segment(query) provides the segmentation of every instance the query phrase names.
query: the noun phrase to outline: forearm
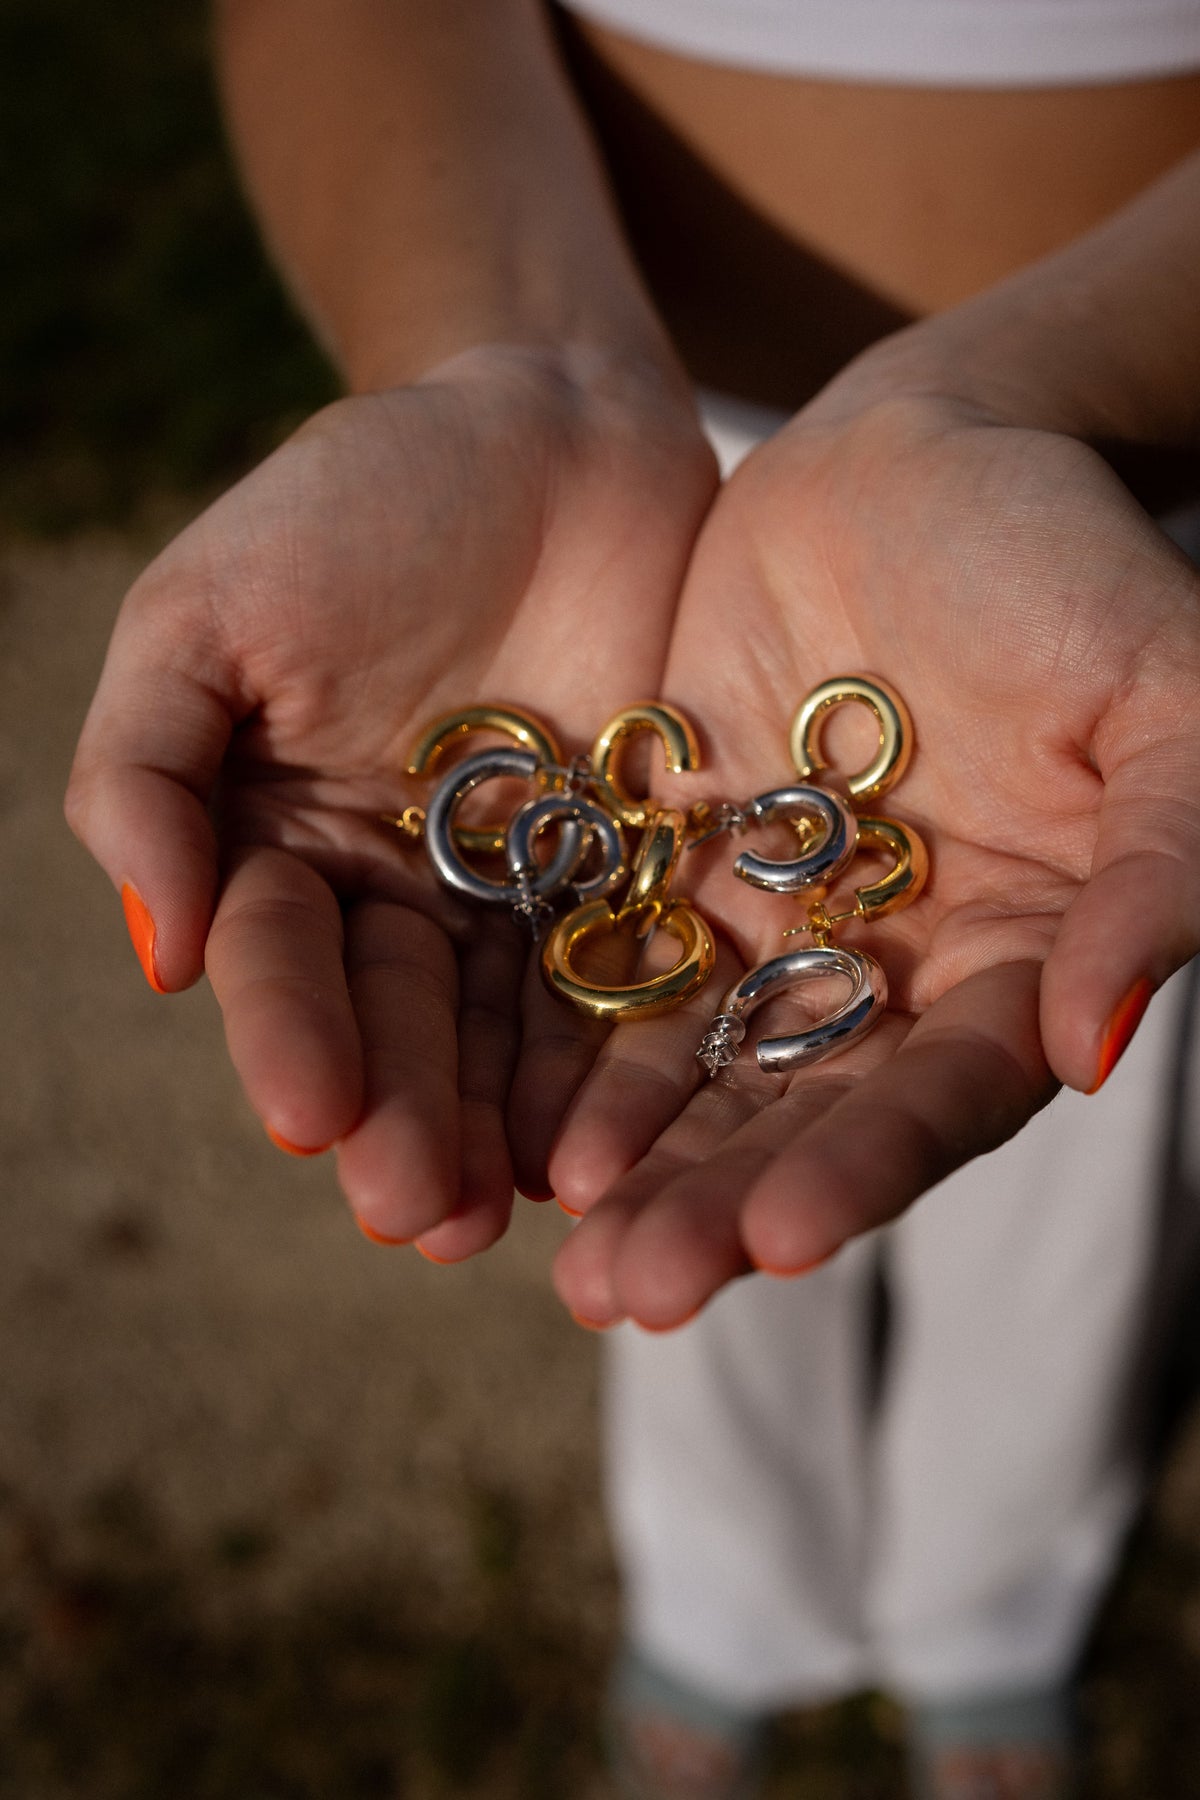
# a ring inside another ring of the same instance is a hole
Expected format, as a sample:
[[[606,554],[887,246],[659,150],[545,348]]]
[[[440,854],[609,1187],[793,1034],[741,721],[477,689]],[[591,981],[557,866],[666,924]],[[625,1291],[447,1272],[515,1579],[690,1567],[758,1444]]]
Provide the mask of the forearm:
[[[871,350],[845,377],[846,390],[881,380],[956,395],[1005,419],[1067,433],[1098,445],[1140,450],[1200,452],[1200,156],[1186,160],[1102,226],[959,307],[921,322]]]
[[[310,321],[354,389],[369,389],[404,382],[456,352],[483,343],[523,343],[592,351],[676,378],[674,359],[625,248],[589,138],[575,107],[535,0],[220,0],[217,13],[220,72],[231,128],[266,236]]]

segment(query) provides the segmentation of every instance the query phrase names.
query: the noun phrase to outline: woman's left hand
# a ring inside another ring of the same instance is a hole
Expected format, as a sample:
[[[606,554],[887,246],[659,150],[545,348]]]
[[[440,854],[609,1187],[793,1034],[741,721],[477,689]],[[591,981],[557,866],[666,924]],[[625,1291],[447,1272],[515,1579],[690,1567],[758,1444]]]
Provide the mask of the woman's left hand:
[[[676,788],[674,798],[744,797],[790,779],[787,727],[800,698],[827,676],[856,672],[883,677],[906,698],[916,726],[912,768],[879,809],[914,825],[929,842],[933,873],[912,909],[846,934],[885,966],[890,1007],[876,1032],[837,1060],[785,1076],[761,1074],[750,1048],[710,1083],[694,1051],[725,990],[747,966],[778,953],[800,909],[732,879],[728,838],[688,856],[681,878],[720,937],[717,973],[680,1012],[615,1030],[570,1108],[548,1166],[555,1193],[585,1217],[558,1254],[557,1287],[574,1314],[602,1325],[627,1317],[660,1329],[680,1324],[725,1283],[754,1268],[796,1274],[898,1213],[946,1174],[1015,1133],[1063,1082],[1089,1092],[1104,1079],[1151,993],[1200,946],[1200,578],[1096,453],[1076,440],[999,421],[953,398],[892,392],[850,405],[837,383],[746,462],[719,497],[698,543],[676,621],[664,693],[703,726],[707,768]]]

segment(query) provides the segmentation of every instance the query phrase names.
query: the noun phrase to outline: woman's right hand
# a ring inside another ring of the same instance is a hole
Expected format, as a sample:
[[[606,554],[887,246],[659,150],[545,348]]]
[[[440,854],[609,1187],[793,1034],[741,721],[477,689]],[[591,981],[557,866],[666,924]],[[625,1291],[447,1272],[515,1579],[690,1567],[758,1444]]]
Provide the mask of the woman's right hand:
[[[409,387],[345,400],[325,410],[188,528],[147,570],[125,600],[77,754],[66,805],[72,827],[123,892],[148,979],[165,993],[188,987],[207,967],[245,1094],[274,1139],[306,1151],[337,1143],[340,1183],[367,1232],[454,1260],[484,1247],[505,1229],[514,1185],[503,1120],[516,1060],[555,1056],[556,1010],[530,986],[523,1033],[519,1016],[526,947],[508,921],[470,915],[435,886],[426,861],[380,819],[423,795],[403,773],[408,745],[431,716],[485,699],[524,706],[546,720],[570,749],[583,746],[618,707],[659,692],[676,595],[716,477],[685,392],[656,371],[613,370],[593,354],[492,346],[460,354]]]

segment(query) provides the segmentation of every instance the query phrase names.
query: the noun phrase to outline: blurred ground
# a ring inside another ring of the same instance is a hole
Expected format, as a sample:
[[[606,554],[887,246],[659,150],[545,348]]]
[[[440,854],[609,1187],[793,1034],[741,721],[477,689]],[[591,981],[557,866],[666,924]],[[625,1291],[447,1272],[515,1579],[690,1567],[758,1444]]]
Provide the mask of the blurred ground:
[[[272,1150],[238,1096],[206,990],[164,1002],[141,982],[109,885],[68,838],[58,810],[72,745],[121,593],[174,523],[333,391],[258,253],[215,129],[201,5],[140,0],[0,0],[0,960],[0,1196],[0,1800],[440,1800],[601,1800],[594,1712],[616,1623],[615,1584],[598,1504],[595,1447],[596,1344],[560,1314],[545,1273],[564,1222],[555,1209],[522,1207],[512,1236],[482,1263],[451,1271],[368,1245],[350,1225],[325,1162],[298,1163]],[[1200,1429],[1182,1433],[1093,1654],[1085,1698],[1098,1745],[1091,1800],[1186,1800],[1200,1792]],[[786,1724],[772,1800],[895,1800],[899,1790],[896,1714],[870,1697]]]
[[[573,1792],[588,1732],[583,1701],[612,1627],[612,1582],[594,1494],[594,1347],[551,1299],[545,1267],[563,1217],[528,1206],[512,1238],[490,1262],[452,1272],[366,1243],[349,1222],[327,1164],[298,1162],[273,1150],[238,1097],[207,991],[164,1002],[147,990],[131,961],[114,896],[62,827],[59,800],[78,717],[94,680],[112,612],[142,553],[111,538],[7,554],[0,620],[0,841],[6,872],[0,940],[5,1026],[0,1048],[5,1246],[0,1273],[0,1792],[19,1796],[383,1794],[398,1758],[412,1792],[474,1792],[474,1777],[498,1755],[512,1792]]]

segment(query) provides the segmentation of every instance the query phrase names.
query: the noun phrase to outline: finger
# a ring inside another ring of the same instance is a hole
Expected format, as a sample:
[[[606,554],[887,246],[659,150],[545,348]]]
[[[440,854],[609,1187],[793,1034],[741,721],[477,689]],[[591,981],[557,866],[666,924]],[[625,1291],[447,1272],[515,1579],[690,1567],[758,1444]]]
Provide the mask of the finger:
[[[388,1243],[409,1242],[451,1215],[459,1200],[459,1114],[457,1036],[458,975],[452,948],[444,933],[426,916],[383,901],[365,901],[351,908],[346,918],[346,971],[363,1053],[366,1091],[360,1123],[338,1145],[338,1177],[357,1219],[369,1235]]]
[[[65,809],[69,825],[121,891],[132,936],[148,981],[161,993],[185,988],[200,976],[218,881],[216,842],[206,806],[235,721],[233,696],[222,689],[221,672],[203,629],[187,637],[174,605],[160,604],[156,584],[145,581],[132,591],[122,610],[96,694],[83,729],[66,796]],[[180,662],[180,642],[186,642],[187,666]]]
[[[422,1233],[415,1240],[416,1248],[429,1261],[439,1265],[452,1265],[465,1261],[489,1248],[503,1236],[511,1219],[514,1195],[511,1183],[504,1196],[485,1203],[478,1200],[464,1202],[454,1209],[441,1223]]]
[[[549,1178],[556,1197],[570,1211],[582,1214],[643,1158],[706,1079],[695,1052],[722,996],[744,970],[731,946],[718,939],[716,965],[710,981],[684,1004],[655,1018],[617,1026],[600,1049],[593,1067],[572,1099],[550,1155]]]
[[[363,1093],[362,1052],[343,967],[341,913],[328,885],[300,860],[273,848],[249,851],[234,868],[220,899],[207,944],[207,970],[223,1015],[228,1048],[250,1103],[276,1141],[299,1152],[322,1150],[351,1129],[361,1113]]]
[[[460,1201],[451,1216],[418,1239],[418,1249],[431,1260],[451,1264],[483,1251],[504,1234],[511,1216],[514,1180],[505,1127],[505,1108],[519,1041],[518,1007],[527,946],[513,924],[507,919],[486,914],[477,918],[460,960],[461,995],[458,1018],[461,1172]]]
[[[950,990],[927,1011],[892,1055],[847,1087],[840,1100],[788,1136],[746,1188],[741,1214],[741,1238],[754,1265],[775,1273],[800,1273],[823,1261],[850,1238],[889,1221],[949,1173],[1009,1138],[1052,1097],[1057,1085],[1044,1059],[1037,1024],[1039,966],[1026,960],[986,969]],[[882,1047],[883,1027],[863,1049]],[[886,1022],[890,1033],[899,1035],[904,1024],[897,1019]]]
[[[1070,1086],[1089,1093],[1102,1085],[1132,1036],[1154,991],[1200,949],[1200,805],[1195,778],[1200,762],[1200,735],[1157,744],[1126,760],[1107,780],[1091,877],[1066,914],[1046,966],[1041,1016],[1047,1055],[1057,1075]]]
[[[636,1267],[639,1251],[627,1253],[636,1233],[642,1247],[648,1241],[642,1223],[664,1196],[677,1190],[690,1196],[710,1164],[752,1121],[770,1114],[781,1093],[781,1083],[749,1065],[737,1075],[705,1086],[636,1166],[593,1206],[560,1247],[554,1266],[554,1282],[560,1297],[578,1320],[606,1326],[628,1316],[653,1329],[682,1323],[715,1288],[747,1265],[736,1227],[737,1206],[725,1206],[734,1185],[723,1176],[716,1183],[717,1205],[704,1207],[703,1221],[693,1221],[690,1199],[683,1229],[668,1244],[665,1258],[653,1250],[654,1231],[651,1227],[651,1262],[641,1270]]]
[[[585,1079],[612,1028],[609,1024],[583,1013],[548,990],[541,976],[540,948],[530,956],[522,993],[522,1037],[508,1108],[508,1128],[518,1191],[531,1198],[548,1199],[554,1192],[549,1172],[549,1158],[566,1110]],[[613,984],[633,978],[640,948],[630,936],[614,933],[602,944],[589,967],[596,981]]]
[[[601,1322],[627,1316],[650,1328],[668,1329],[681,1324],[749,1263],[769,1273],[799,1275],[827,1259],[845,1240],[891,1218],[952,1169],[1014,1133],[1055,1088],[1041,1055],[1036,1028],[1037,967],[1020,963],[973,977],[939,1001],[915,1029],[894,1013],[851,1055],[795,1076],[785,1093],[770,1096],[736,1064],[722,1105],[720,1083],[700,1095],[644,1162],[584,1219],[560,1252],[555,1285],[572,1311]]]

